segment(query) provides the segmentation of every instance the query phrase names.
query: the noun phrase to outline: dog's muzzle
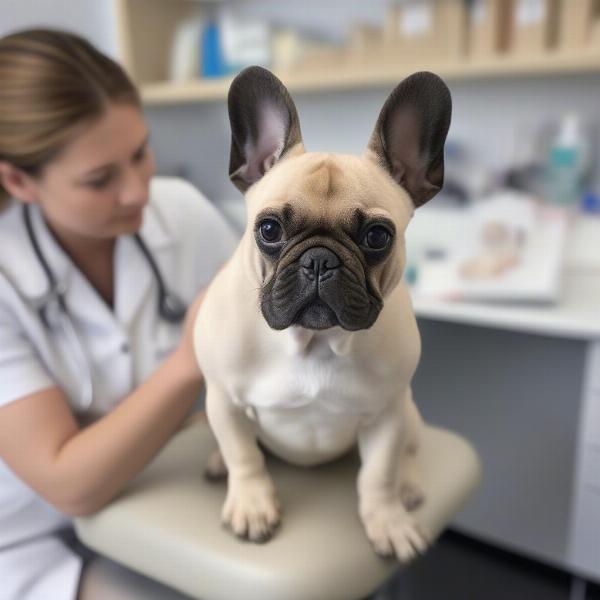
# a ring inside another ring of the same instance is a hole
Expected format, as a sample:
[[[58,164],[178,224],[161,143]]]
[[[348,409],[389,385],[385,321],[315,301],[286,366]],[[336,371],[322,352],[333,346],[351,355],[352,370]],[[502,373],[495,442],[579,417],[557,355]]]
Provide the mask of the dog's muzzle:
[[[281,330],[293,325],[299,325],[306,328],[320,330],[338,325],[347,330],[366,329],[374,323],[381,309],[382,303],[372,294],[368,293],[368,286],[364,276],[357,273],[358,269],[350,269],[345,265],[337,254],[330,249],[322,246],[308,248],[299,258],[276,273],[262,291],[261,310],[268,324],[274,329]]]

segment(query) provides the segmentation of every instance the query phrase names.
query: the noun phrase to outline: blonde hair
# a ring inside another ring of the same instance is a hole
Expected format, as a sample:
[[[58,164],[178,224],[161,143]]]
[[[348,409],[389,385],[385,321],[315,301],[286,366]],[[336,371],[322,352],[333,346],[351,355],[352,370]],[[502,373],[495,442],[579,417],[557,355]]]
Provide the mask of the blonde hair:
[[[0,39],[0,161],[6,161],[31,175],[39,175],[44,166],[56,156],[72,137],[75,129],[83,123],[99,118],[111,102],[124,102],[141,106],[138,92],[122,68],[114,61],[100,52],[84,39],[74,34],[62,31],[45,29],[32,29],[13,33]],[[9,195],[0,184],[0,210],[5,206]]]

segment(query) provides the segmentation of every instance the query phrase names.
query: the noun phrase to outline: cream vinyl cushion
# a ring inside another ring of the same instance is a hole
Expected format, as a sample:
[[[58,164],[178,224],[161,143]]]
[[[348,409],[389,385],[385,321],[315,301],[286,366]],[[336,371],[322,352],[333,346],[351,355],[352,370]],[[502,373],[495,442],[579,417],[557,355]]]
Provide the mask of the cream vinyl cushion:
[[[321,467],[303,468],[290,466],[270,456],[267,462],[283,507],[283,521],[275,536],[265,544],[257,545],[239,540],[221,526],[220,514],[226,491],[226,482],[208,482],[203,477],[204,464],[216,445],[205,419],[198,418],[177,434],[140,476],[131,483],[124,493],[103,510],[93,516],[76,519],[76,529],[81,541],[99,553],[200,600],[352,600],[368,596],[398,568],[396,560],[379,558],[372,550],[359,519],[356,480],[359,465],[357,452]],[[420,456],[426,487],[427,500],[415,513],[416,522],[433,538],[438,535],[477,487],[480,477],[480,464],[475,451],[463,438],[449,431],[426,426]]]

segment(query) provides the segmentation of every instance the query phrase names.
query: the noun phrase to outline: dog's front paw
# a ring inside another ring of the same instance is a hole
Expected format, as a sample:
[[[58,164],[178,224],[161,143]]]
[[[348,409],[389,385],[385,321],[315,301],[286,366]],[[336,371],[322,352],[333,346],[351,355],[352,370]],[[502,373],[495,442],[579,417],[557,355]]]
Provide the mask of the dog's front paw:
[[[405,509],[400,499],[395,502],[384,502],[372,507],[368,510],[361,511],[361,518],[368,537],[372,544],[376,553],[384,557],[396,556],[400,562],[407,563],[420,554],[424,553],[429,545],[424,535],[418,528],[412,517]]]
[[[280,509],[274,486],[268,477],[241,478],[233,482],[230,478],[228,491],[222,514],[222,523],[232,530],[238,537],[258,543],[266,542],[271,538],[280,521]]]

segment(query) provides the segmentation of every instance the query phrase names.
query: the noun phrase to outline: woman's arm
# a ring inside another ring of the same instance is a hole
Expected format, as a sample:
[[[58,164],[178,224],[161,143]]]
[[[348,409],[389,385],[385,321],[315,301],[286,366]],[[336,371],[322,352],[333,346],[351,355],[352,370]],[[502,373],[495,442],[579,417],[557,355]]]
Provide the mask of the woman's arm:
[[[149,462],[180,426],[192,408],[199,394],[202,377],[195,360],[191,341],[194,318],[202,299],[200,295],[187,314],[181,345],[149,378],[111,412],[93,424],[83,429],[79,428],[63,394],[58,388],[50,388],[20,399],[0,408],[0,456],[16,474],[50,503],[63,512],[76,516],[92,513],[106,504]]]

